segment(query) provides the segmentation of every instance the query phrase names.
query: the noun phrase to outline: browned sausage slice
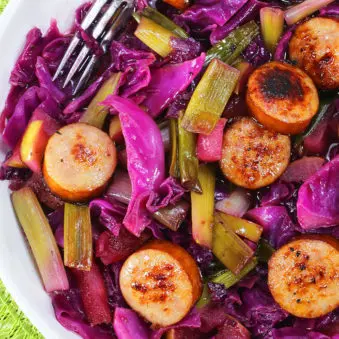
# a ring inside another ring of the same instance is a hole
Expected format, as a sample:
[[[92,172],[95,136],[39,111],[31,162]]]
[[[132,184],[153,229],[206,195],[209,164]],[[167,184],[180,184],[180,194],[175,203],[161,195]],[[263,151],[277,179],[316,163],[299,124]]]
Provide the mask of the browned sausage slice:
[[[314,318],[322,316],[330,312],[339,306],[339,242],[333,238],[326,236],[308,236],[291,242],[285,245],[273,254],[269,262],[268,282],[270,290],[275,300],[283,309],[296,316],[306,318]]]
[[[111,177],[115,169],[117,161],[116,149],[112,141],[107,134],[95,127],[82,123],[76,123],[65,126],[55,133],[49,140],[45,152],[43,168],[43,172],[46,182],[53,193],[65,200],[74,201],[84,201],[96,195],[100,194]]]
[[[298,66],[307,72],[318,87],[322,89],[339,89],[339,20],[335,18],[315,17],[302,24],[298,25],[289,43],[289,51],[290,59],[296,62]]]
[[[231,126],[226,129],[223,140],[222,158],[220,162],[221,170],[228,180],[239,186],[251,189],[256,189],[273,183],[285,170],[288,165],[290,156],[290,141],[289,137],[266,129],[257,123],[252,118],[244,117],[233,122]]]
[[[319,104],[318,92],[311,78],[300,69],[285,63],[277,62],[271,62],[264,65],[255,70],[249,78],[246,99],[249,109],[259,122],[270,129],[285,134],[297,134],[305,130],[314,115],[317,113]]]
[[[172,243],[165,241],[152,241],[130,256],[125,262],[120,273],[120,287],[123,295],[127,303],[142,316],[153,324],[163,327],[171,325],[181,320],[188,312],[201,295],[202,287],[201,279],[199,270],[193,258],[181,247]]]

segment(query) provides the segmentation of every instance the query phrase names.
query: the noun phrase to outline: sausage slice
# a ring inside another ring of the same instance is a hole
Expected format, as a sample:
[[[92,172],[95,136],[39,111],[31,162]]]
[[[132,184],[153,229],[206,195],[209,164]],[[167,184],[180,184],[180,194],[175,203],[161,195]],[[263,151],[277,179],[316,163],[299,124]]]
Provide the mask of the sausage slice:
[[[176,323],[182,319],[188,312],[201,295],[202,287],[200,272],[193,258],[181,247],[167,241],[160,241],[156,240],[147,244],[142,248],[130,256],[125,262],[120,273],[120,287],[123,295],[127,303],[142,316],[153,324],[162,327],[168,326]]]
[[[269,287],[272,294],[277,303],[284,309],[295,316],[306,318],[314,318],[322,316],[330,312],[339,306],[339,242],[335,239],[328,236],[309,236],[292,241],[285,245],[275,252],[269,261],[268,282]]]
[[[311,78],[300,69],[285,63],[279,62],[272,62],[263,65],[254,71],[250,77],[248,83],[248,88],[246,96],[246,101],[251,112],[256,119],[266,127],[283,134],[298,134],[305,130],[314,115],[317,113],[319,104],[318,92]]]
[[[288,165],[290,156],[290,141],[289,137],[266,129],[257,123],[252,118],[244,117],[235,121],[224,133],[223,141],[222,158],[220,162],[221,170],[228,180],[239,186],[251,189],[256,189],[271,184],[280,177]]]
[[[111,177],[115,169],[117,161],[116,149],[112,141],[107,134],[95,127],[82,123],[76,123],[65,126],[55,133],[49,140],[45,152],[43,168],[43,173],[47,184],[53,193],[68,201],[84,201],[96,195],[100,194]]]
[[[291,60],[297,63],[297,65],[308,73],[316,85],[321,89],[330,90],[339,88],[339,20],[335,18],[315,17],[302,24],[298,25],[289,43],[289,55]]]

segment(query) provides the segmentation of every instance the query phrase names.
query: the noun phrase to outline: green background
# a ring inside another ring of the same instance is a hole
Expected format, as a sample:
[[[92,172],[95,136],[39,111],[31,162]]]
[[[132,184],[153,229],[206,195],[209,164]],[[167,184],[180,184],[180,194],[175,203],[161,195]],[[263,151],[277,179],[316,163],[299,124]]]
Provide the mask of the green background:
[[[44,338],[20,310],[9,294],[6,290],[4,286],[0,279],[0,339],[42,339]],[[9,0],[0,0],[0,14],[7,4]],[[0,106],[2,106],[1,102]]]

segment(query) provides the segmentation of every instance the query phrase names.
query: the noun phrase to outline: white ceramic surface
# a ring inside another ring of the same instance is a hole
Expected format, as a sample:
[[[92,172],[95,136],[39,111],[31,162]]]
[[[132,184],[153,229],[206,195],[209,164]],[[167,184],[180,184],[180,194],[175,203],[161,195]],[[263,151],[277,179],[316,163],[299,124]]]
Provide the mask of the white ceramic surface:
[[[10,293],[20,308],[47,339],[73,339],[80,337],[66,330],[56,321],[50,299],[44,290],[28,249],[11,207],[9,191],[6,182],[0,182],[0,277]],[[2,110],[9,87],[8,81],[11,69],[24,43],[26,34],[32,27],[37,26],[45,32],[49,25],[51,18],[56,18],[62,31],[70,27],[74,15],[74,11],[84,0],[10,0],[10,3],[0,18],[0,110]],[[4,148],[0,141],[1,146],[0,151],[1,161],[4,155]]]

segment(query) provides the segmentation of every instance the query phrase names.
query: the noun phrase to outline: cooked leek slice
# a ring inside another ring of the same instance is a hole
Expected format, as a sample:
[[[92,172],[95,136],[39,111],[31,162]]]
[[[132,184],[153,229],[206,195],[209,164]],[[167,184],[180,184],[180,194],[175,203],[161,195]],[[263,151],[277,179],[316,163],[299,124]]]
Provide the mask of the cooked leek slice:
[[[170,122],[170,132],[171,152],[170,158],[171,160],[169,172],[172,177],[179,178],[180,176],[180,172],[178,160],[179,153],[178,140],[178,120],[176,119],[171,119]]]
[[[275,250],[265,239],[261,239],[258,246],[256,253],[257,253],[258,259],[259,261],[267,263],[275,251]]]
[[[200,183],[202,191],[202,194],[191,192],[192,228],[192,232],[194,240],[199,244],[206,247],[211,248],[212,246],[212,230],[214,218],[213,214],[214,212],[214,202],[215,180],[215,167],[211,165],[204,164],[199,166],[198,173],[198,179]]]
[[[121,125],[120,119],[118,115],[114,116],[113,116],[110,122],[109,127],[109,135],[112,140],[116,142],[119,141],[123,140],[122,130]]]
[[[240,281],[243,278],[251,271],[256,267],[258,263],[258,259],[254,256],[243,268],[240,272],[236,275],[229,270],[225,270],[218,273],[212,277],[210,279],[211,282],[223,284],[226,288],[229,288]]]
[[[11,197],[13,206],[18,219],[24,231],[30,246],[46,290],[48,292],[59,290],[69,290],[69,284],[58,247],[55,240],[52,230],[36,196],[30,188],[26,187],[12,193]]]
[[[245,61],[241,61],[237,63],[234,67],[239,70],[240,73],[238,82],[234,90],[234,93],[238,95],[245,90],[248,80],[249,77],[254,68],[251,64]]]
[[[236,275],[240,273],[240,272],[253,256],[254,253],[252,249],[236,234],[233,231],[218,215],[215,215],[215,223],[213,228],[212,249],[213,254],[230,270]]]
[[[158,221],[165,226],[173,231],[177,231],[180,226],[185,219],[190,206],[189,207],[189,203],[184,200],[181,200],[173,206],[169,206],[162,208],[157,211],[152,215],[154,219]]]
[[[206,56],[205,63],[207,65],[214,59],[216,58],[228,64],[233,64],[240,55],[257,35],[259,35],[259,27],[254,21],[250,21],[234,30],[229,35],[209,49]]]
[[[178,36],[179,37],[184,39],[189,38],[189,36],[181,27],[177,25],[171,20],[167,17],[162,14],[155,9],[151,7],[147,6],[142,12],[142,16],[146,17],[152,20],[166,29],[172,32]]]
[[[172,49],[170,42],[171,38],[178,38],[178,35],[163,27],[151,20],[143,16],[140,18],[140,22],[134,34],[138,38],[145,44],[154,51],[162,57],[166,57],[167,55],[171,53]]]
[[[258,259],[254,256],[251,261],[249,261],[247,265],[242,269],[238,275],[233,274],[230,270],[223,270],[212,276],[208,278],[208,282],[212,282],[222,284],[227,288],[231,287],[237,283],[242,279],[251,271],[256,267],[258,263]],[[204,286],[202,294],[199,300],[196,305],[199,308],[201,308],[209,303],[210,299],[210,296],[207,282]]]
[[[236,69],[216,59],[214,59],[210,64],[207,69],[195,90],[191,98],[182,121],[182,127],[191,132],[205,134],[210,134],[215,127],[220,118],[225,107],[238,81],[240,72]]]
[[[88,206],[83,206],[66,203],[64,209],[64,260],[65,266],[88,271],[91,269],[92,261],[92,232],[90,216],[90,211]]]
[[[254,223],[241,218],[226,214],[217,211],[216,215],[229,227],[237,234],[250,240],[254,242],[258,242],[261,236],[263,229],[261,226]]]
[[[193,191],[200,193],[202,192],[200,184],[198,178],[198,171],[199,163],[198,159],[196,155],[196,135],[186,130],[182,127],[182,116],[180,116],[178,123],[178,129],[179,151],[179,163],[181,184],[187,189]]]
[[[101,87],[98,92],[92,100],[87,109],[80,119],[79,121],[96,127],[101,129],[103,127],[106,117],[109,112],[108,108],[99,104],[103,101],[110,95],[114,93],[119,83],[121,77],[121,73],[114,73]]]
[[[284,13],[281,9],[277,8],[269,7],[265,7],[260,10],[260,16],[261,30],[265,45],[270,52],[274,53],[275,49],[283,31],[284,21]]]

